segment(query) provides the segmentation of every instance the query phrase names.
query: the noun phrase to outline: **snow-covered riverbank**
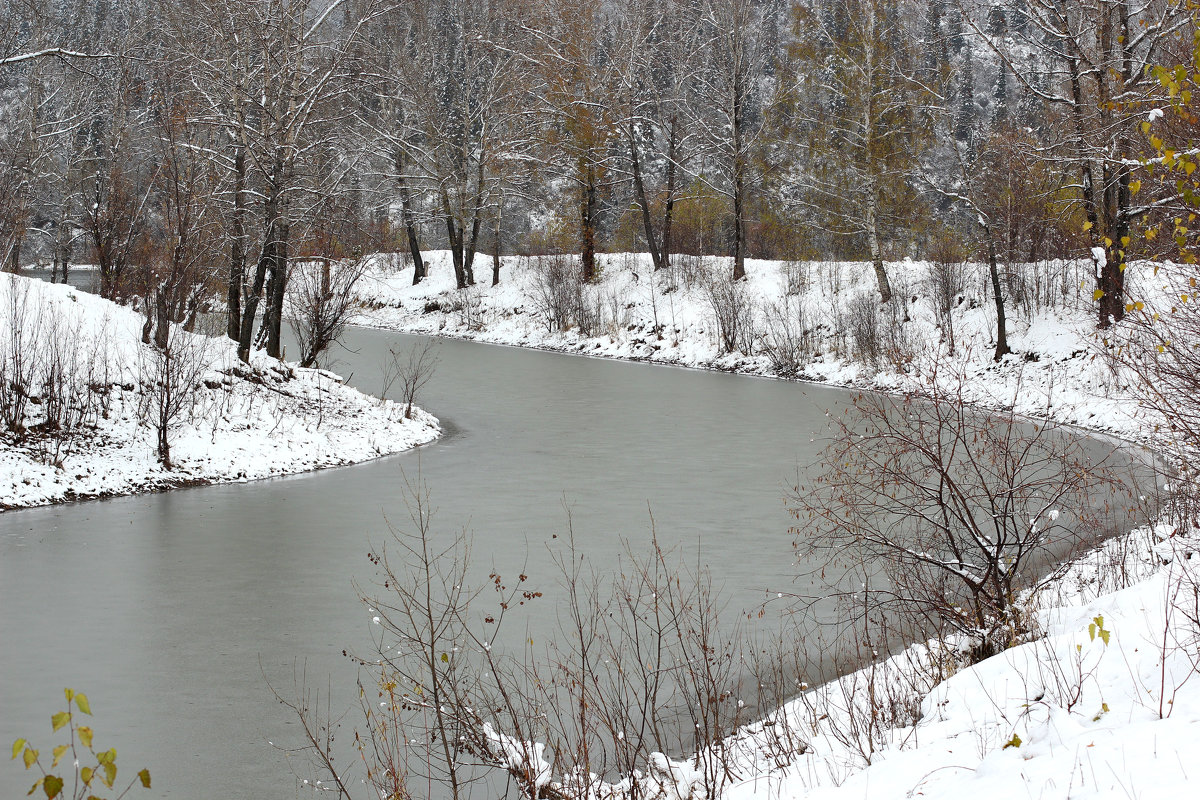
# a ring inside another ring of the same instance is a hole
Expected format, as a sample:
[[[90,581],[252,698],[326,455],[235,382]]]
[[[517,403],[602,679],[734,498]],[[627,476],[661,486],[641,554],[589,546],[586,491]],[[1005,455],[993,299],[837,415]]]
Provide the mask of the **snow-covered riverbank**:
[[[447,251],[427,253],[430,276],[414,287],[411,268],[381,257],[357,288],[365,307],[355,321],[368,326],[585,355],[820,382],[832,385],[898,391],[930,376],[935,365],[963,381],[968,400],[983,407],[1003,408],[1134,439],[1145,439],[1158,420],[1141,407],[1127,377],[1105,356],[1096,331],[1090,290],[1080,286],[1087,276],[1084,265],[1061,262],[1026,267],[1019,279],[1025,301],[1008,310],[1009,355],[996,364],[992,357],[995,344],[995,312],[980,265],[964,265],[948,300],[949,313],[939,313],[929,262],[904,261],[887,264],[893,288],[900,298],[889,312],[879,309],[871,264],[858,262],[789,262],[748,260],[746,281],[734,285],[738,348],[724,352],[719,314],[728,315],[730,300],[724,296],[728,259],[678,257],[672,272],[655,274],[645,254],[602,254],[598,283],[580,287],[578,305],[588,319],[584,329],[573,319],[564,327],[554,323],[557,288],[546,285],[547,258],[505,257],[498,286],[489,286],[490,261],[476,262],[480,285],[456,291]]]
[[[1194,792],[1192,755],[1200,750],[1200,624],[1196,545],[1185,515],[1157,520],[1076,562],[1064,578],[1025,605],[1036,619],[1037,639],[969,667],[952,656],[953,643],[922,644],[814,690],[685,763],[655,756],[640,777],[640,791],[680,798],[711,796],[702,774],[704,760],[716,760],[729,769],[716,795],[725,798],[957,798],[1182,797]],[[891,320],[878,312],[869,264],[747,262],[748,281],[740,285],[744,329],[733,352],[722,352],[721,298],[710,288],[726,264],[720,259],[682,264],[671,275],[654,275],[645,256],[605,255],[599,283],[579,288],[575,307],[589,318],[559,326],[545,260],[505,258],[500,285],[455,290],[446,254],[434,253],[431,278],[413,288],[411,270],[378,268],[359,288],[367,305],[358,322],[379,327],[591,355],[899,391],[942,374],[959,383],[968,401],[1163,446],[1161,415],[1141,404],[1138,378],[1119,365],[1096,331],[1086,266],[1069,264],[1041,265],[1022,275],[1024,300],[1009,312],[1009,342],[1014,354],[993,362],[995,314],[977,265],[938,309],[933,265],[911,261],[888,265],[894,288],[904,300]],[[1131,288],[1143,299],[1157,290],[1149,272],[1130,275]],[[595,796],[620,796],[631,785],[594,783]],[[530,764],[550,775],[551,763]]]
[[[178,355],[195,363],[175,376],[193,381],[190,400],[180,405],[169,426],[171,469],[159,463],[154,419],[163,405],[161,362],[140,341],[143,318],[134,312],[70,287],[5,275],[0,280],[0,347],[10,388],[18,371],[30,376],[22,423],[25,432],[5,431],[0,439],[0,508],[8,509],[200,484],[244,481],[360,462],[431,442],[439,433],[438,421],[422,410],[405,420],[402,405],[367,396],[343,384],[339,376],[255,356],[249,366],[241,364],[229,339],[179,334]],[[21,400],[9,387],[8,407]],[[73,429],[69,436],[56,435],[65,424]]]

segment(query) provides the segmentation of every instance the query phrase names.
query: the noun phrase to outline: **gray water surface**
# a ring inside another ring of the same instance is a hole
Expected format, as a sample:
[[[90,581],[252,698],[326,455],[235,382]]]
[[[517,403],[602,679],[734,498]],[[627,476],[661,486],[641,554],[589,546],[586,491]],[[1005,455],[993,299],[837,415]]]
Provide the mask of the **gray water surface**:
[[[370,587],[375,574],[366,552],[389,536],[386,520],[405,522],[402,473],[429,483],[440,528],[473,530],[476,560],[510,572],[523,568],[540,587],[550,588],[557,575],[545,543],[566,531],[568,505],[579,545],[598,568],[612,568],[626,538],[635,545],[649,541],[651,508],[659,540],[696,549],[722,580],[731,608],[752,608],[771,590],[790,588],[795,573],[783,493],[799,466],[813,461],[827,410],[847,395],[834,390],[759,379],[449,341],[439,343],[440,366],[419,402],[442,419],[447,436],[415,452],[366,464],[288,478],[0,514],[0,747],[24,736],[45,753],[60,739],[50,731],[50,714],[64,707],[63,686],[89,693],[98,747],[116,746],[122,783],[144,766],[155,776],[152,792],[137,790],[130,797],[211,798],[276,798],[297,795],[289,759],[268,742],[296,744],[297,723],[272,697],[266,681],[289,695],[295,664],[306,664],[310,685],[332,688],[335,709],[355,702],[355,668],[340,653],[370,649],[370,617],[354,586]],[[377,392],[388,347],[412,347],[412,337],[354,329],[336,368],[367,392]],[[0,797],[22,796],[36,777],[6,759],[0,765]],[[552,593],[544,613],[555,614]]]

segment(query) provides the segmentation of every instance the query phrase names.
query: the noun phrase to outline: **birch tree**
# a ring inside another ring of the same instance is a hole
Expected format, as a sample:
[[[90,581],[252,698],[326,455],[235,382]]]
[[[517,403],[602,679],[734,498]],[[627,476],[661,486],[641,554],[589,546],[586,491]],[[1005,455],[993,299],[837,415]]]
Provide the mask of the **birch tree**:
[[[923,137],[917,112],[919,89],[914,80],[914,57],[895,4],[874,0],[830,0],[817,7],[795,6],[793,27],[797,40],[791,51],[802,76],[795,91],[801,95],[798,113],[805,121],[805,137],[801,144],[807,168],[799,201],[812,209],[825,210],[824,223],[834,233],[863,239],[874,269],[881,303],[888,303],[893,296],[883,261],[883,240],[889,230],[914,204],[910,178]]]

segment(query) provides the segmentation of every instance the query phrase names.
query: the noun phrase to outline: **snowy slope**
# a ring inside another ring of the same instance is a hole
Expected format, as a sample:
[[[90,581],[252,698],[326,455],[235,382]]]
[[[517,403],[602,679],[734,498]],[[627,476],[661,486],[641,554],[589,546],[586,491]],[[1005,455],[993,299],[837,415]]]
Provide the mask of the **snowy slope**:
[[[194,336],[180,332],[180,347],[202,359],[195,406],[185,410],[171,434],[172,470],[165,469],[157,462],[155,432],[145,419],[149,397],[145,388],[154,382],[152,352],[140,342],[142,317],[130,310],[72,288],[4,274],[0,279],[0,352],[9,371],[18,352],[43,376],[53,351],[66,354],[56,362],[68,365],[70,381],[97,387],[89,396],[94,404],[78,435],[61,444],[37,431],[20,437],[7,430],[0,437],[0,508],[12,508],[204,483],[242,481],[362,461],[403,450],[431,441],[440,433],[436,419],[422,411],[405,421],[402,406],[372,398],[346,386],[333,373],[298,368],[256,354],[249,369],[238,362],[233,343],[223,337]],[[35,430],[43,409],[31,402],[24,425]]]

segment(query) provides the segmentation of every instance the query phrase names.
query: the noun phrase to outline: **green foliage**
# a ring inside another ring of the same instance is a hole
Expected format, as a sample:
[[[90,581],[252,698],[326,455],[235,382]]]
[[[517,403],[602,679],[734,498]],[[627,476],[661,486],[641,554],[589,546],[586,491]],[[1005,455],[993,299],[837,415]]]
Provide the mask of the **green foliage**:
[[[97,792],[115,790],[118,771],[116,749],[97,750],[93,744],[94,734],[91,727],[77,724],[75,713],[91,716],[90,702],[85,694],[66,688],[64,692],[68,709],[51,714],[51,725],[54,732],[66,729],[69,735],[68,741],[53,747],[49,768],[43,763],[40,751],[32,747],[26,739],[17,739],[12,746],[12,761],[20,757],[26,770],[37,769],[42,775],[32,785],[28,794],[33,795],[40,789],[48,800],[64,796],[66,780],[62,774],[56,771],[64,756],[70,752],[74,769],[72,799],[77,800],[104,800]],[[116,799],[123,798],[136,784],[150,789],[151,777],[148,769],[142,769],[119,794],[111,796]]]
[[[1200,256],[1200,242],[1197,238],[1197,218],[1200,213],[1200,127],[1196,100],[1200,95],[1200,3],[1188,2],[1193,14],[1193,38],[1189,63],[1154,66],[1150,68],[1161,89],[1166,93],[1166,113],[1142,122],[1142,130],[1154,151],[1154,156],[1146,161],[1149,178],[1158,182],[1163,190],[1180,198],[1176,213],[1158,225],[1146,230],[1146,239],[1153,240],[1162,232],[1171,238],[1178,253],[1177,258],[1184,263],[1195,264]],[[1135,195],[1141,188],[1140,180],[1129,187]]]

